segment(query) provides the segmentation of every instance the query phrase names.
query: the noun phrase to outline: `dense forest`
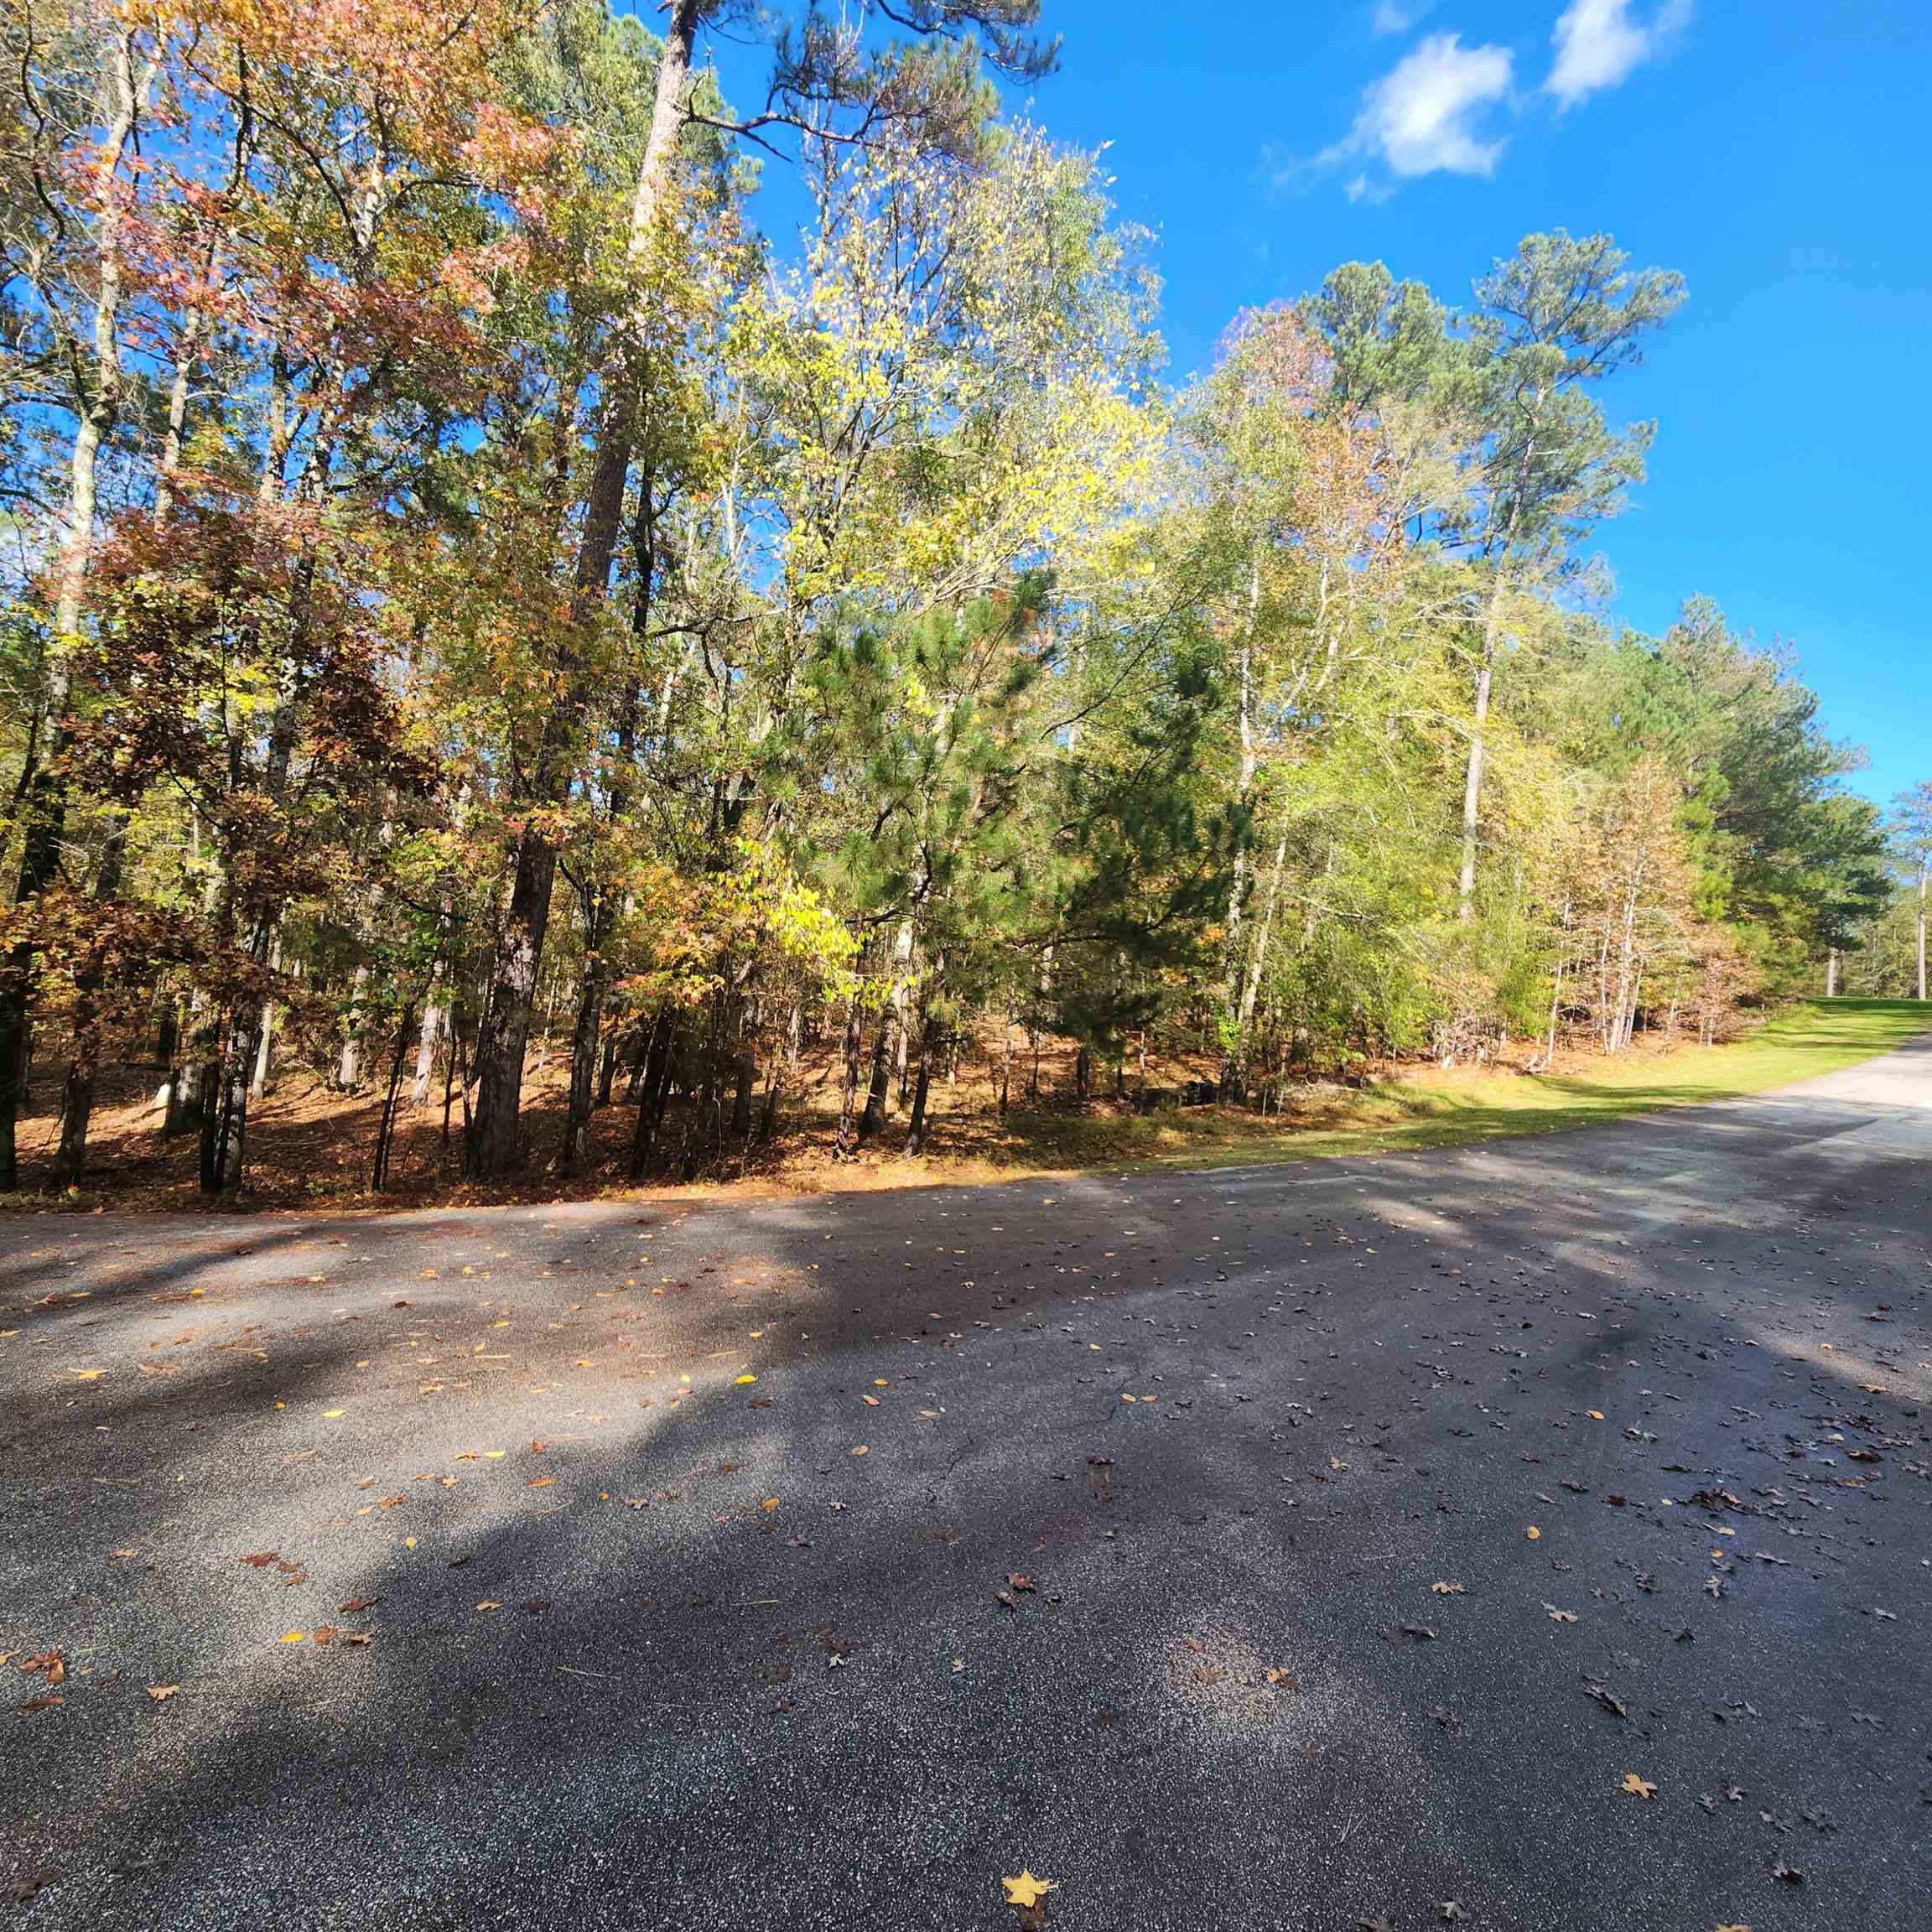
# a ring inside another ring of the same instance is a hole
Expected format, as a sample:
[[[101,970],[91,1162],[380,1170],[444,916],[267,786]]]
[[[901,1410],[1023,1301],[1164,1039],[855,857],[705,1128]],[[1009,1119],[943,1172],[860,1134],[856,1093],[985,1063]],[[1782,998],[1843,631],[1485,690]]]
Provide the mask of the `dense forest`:
[[[216,1195],[246,1182],[251,1107],[291,1078],[379,1097],[370,1177],[383,1185],[399,1119],[429,1109],[470,1182],[534,1170],[682,1176],[772,1135],[811,1092],[827,1140],[927,1145],[935,1079],[969,1062],[1007,1105],[1186,1096],[1265,1109],[1291,1084],[1407,1057],[1629,1051],[1639,1033],[1713,1040],[1794,990],[1923,993],[1932,787],[1883,816],[1842,783],[1858,755],[1829,738],[1791,658],[1694,596],[1661,637],[1616,622],[1594,543],[1643,477],[1651,425],[1616,426],[1614,392],[1685,294],[1599,235],[1535,234],[1452,293],[1350,262],[1302,298],[1233,316],[1208,373],[1166,374],[1151,240],[1115,218],[1102,164],[1001,105],[1055,64],[1028,0],[901,0],[859,33],[828,12],[673,0],[647,26],[595,0],[6,0],[0,418],[0,755],[8,906],[0,982],[0,1187],[78,1185],[99,1093],[139,1090]],[[752,101],[733,98],[705,51],[713,29],[758,66]],[[530,1132],[532,1057],[568,1077],[551,1130]],[[15,1152],[28,1109],[59,1121],[44,1165]]]

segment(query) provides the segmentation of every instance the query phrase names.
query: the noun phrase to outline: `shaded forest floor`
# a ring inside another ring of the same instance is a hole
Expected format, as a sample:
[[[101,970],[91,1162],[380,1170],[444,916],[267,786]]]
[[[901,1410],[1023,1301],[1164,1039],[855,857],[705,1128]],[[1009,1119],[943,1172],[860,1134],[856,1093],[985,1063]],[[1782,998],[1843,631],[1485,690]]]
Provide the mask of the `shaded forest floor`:
[[[1561,1052],[1548,1072],[1525,1071],[1534,1043],[1520,1043],[1517,1058],[1477,1067],[1402,1066],[1360,1086],[1316,1081],[1289,1089],[1278,1113],[1208,1104],[1137,1111],[1131,1091],[1115,1096],[1109,1069],[1096,1075],[1097,1096],[1083,1107],[1073,1101],[1073,1049],[1058,1042],[1041,1052],[1037,1104],[1018,1098],[1031,1064],[1012,1066],[1013,1104],[1001,1119],[995,1103],[998,1067],[989,1055],[932,1083],[932,1136],[923,1158],[903,1157],[904,1110],[897,1093],[883,1131],[854,1158],[839,1161],[831,1145],[838,1093],[829,1046],[807,1057],[771,1144],[731,1148],[711,1158],[688,1192],[823,1191],[982,1182],[1025,1173],[1218,1165],[1368,1154],[1554,1131],[1639,1113],[1763,1091],[1858,1062],[1932,1027],[1932,1010],[1914,1001],[1805,1001],[1732,1044],[1669,1047],[1645,1037],[1617,1059],[1581,1047]],[[527,1079],[526,1114],[532,1161],[521,1185],[480,1190],[460,1182],[460,1103],[445,1138],[440,1088],[423,1107],[402,1109],[389,1189],[373,1195],[367,1183],[381,1109],[380,1092],[340,1093],[304,1069],[291,1070],[250,1110],[248,1205],[381,1208],[581,1197],[624,1191],[635,1110],[619,1097],[596,1114],[585,1170],[569,1178],[557,1172],[552,1156],[561,1138],[567,1067],[554,1055]],[[23,1192],[10,1206],[179,1210],[198,1207],[194,1136],[162,1137],[155,1100],[158,1070],[140,1067],[102,1084],[89,1187],[65,1198],[36,1191],[56,1139],[55,1082],[39,1080],[20,1132]],[[1170,1089],[1213,1073],[1202,1062],[1170,1059],[1149,1078]],[[648,1193],[673,1184],[658,1176],[637,1190]]]

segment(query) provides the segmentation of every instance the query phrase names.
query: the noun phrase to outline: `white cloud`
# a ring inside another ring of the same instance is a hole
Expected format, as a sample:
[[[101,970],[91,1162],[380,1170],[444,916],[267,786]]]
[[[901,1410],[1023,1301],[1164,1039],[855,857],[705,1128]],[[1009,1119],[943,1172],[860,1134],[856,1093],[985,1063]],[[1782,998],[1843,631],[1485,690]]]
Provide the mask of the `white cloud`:
[[[1373,13],[1373,30],[1379,37],[1405,34],[1433,9],[1437,0],[1378,0]]]
[[[1632,18],[1630,0],[1571,0],[1556,23],[1552,37],[1555,56],[1545,87],[1566,106],[1576,104],[1592,92],[1619,84],[1639,65],[1655,54],[1665,39],[1689,18],[1691,0],[1668,0],[1645,22]]]
[[[1395,175],[1410,178],[1437,171],[1488,175],[1503,152],[1503,140],[1482,140],[1476,126],[1483,108],[1509,96],[1513,60],[1509,49],[1494,45],[1464,49],[1455,33],[1432,35],[1422,42],[1368,90],[1349,137],[1322,158],[1332,162],[1352,154],[1378,155]]]

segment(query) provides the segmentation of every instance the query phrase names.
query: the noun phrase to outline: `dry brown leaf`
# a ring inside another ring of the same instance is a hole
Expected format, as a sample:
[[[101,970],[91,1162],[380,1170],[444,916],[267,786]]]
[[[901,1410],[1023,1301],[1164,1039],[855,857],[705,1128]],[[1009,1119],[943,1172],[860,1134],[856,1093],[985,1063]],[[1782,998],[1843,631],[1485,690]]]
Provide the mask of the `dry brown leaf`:
[[[157,1703],[164,1702],[175,1695],[180,1687],[178,1684],[151,1685],[146,1687],[148,1696]]]
[[[1654,1795],[1658,1787],[1654,1782],[1647,1781],[1633,1772],[1625,1773],[1621,1789],[1624,1792],[1649,1800]]]

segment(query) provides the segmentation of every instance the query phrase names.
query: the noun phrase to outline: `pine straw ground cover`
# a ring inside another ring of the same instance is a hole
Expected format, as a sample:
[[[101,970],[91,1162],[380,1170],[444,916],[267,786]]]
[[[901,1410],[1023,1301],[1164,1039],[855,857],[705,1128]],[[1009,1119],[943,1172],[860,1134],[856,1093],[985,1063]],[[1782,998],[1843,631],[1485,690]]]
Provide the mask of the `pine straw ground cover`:
[[[1080,1171],[1199,1166],[1365,1155],[1550,1132],[1630,1114],[1756,1093],[1859,1062],[1932,1030],[1932,1010],[1913,1001],[1840,1000],[1801,1002],[1738,1041],[1715,1046],[1639,1045],[1614,1059],[1581,1049],[1561,1054],[1551,1072],[1528,1073],[1524,1060],[1470,1067],[1404,1067],[1362,1086],[1318,1082],[1291,1089],[1278,1114],[1210,1105],[1140,1112],[1104,1090],[1083,1109],[1067,1102],[996,1111],[990,1055],[934,1084],[935,1137],[922,1159],[902,1158],[899,1115],[854,1159],[838,1161],[830,1145],[838,1098],[829,1058],[810,1062],[773,1144],[712,1165],[687,1192],[787,1192],[957,1184]],[[440,1096],[401,1117],[392,1188],[378,1196],[366,1189],[381,1097],[337,1093],[304,1076],[291,1078],[250,1111],[250,1184],[241,1205],[397,1208],[622,1194],[633,1113],[620,1102],[598,1112],[586,1171],[566,1181],[549,1166],[564,1116],[564,1070],[555,1061],[530,1081],[526,1109],[533,1159],[521,1186],[479,1191],[460,1183],[458,1149],[444,1150]],[[24,1192],[8,1204],[23,1209],[172,1211],[198,1208],[193,1136],[162,1140],[150,1087],[112,1094],[96,1116],[96,1160],[89,1188],[65,1197],[34,1191],[58,1127],[53,1114],[39,1110],[22,1122]],[[1072,1093],[1072,1050],[1061,1046],[1042,1060],[1042,1092]],[[1160,1077],[1175,1083],[1210,1073],[1205,1064],[1165,1067]]]

